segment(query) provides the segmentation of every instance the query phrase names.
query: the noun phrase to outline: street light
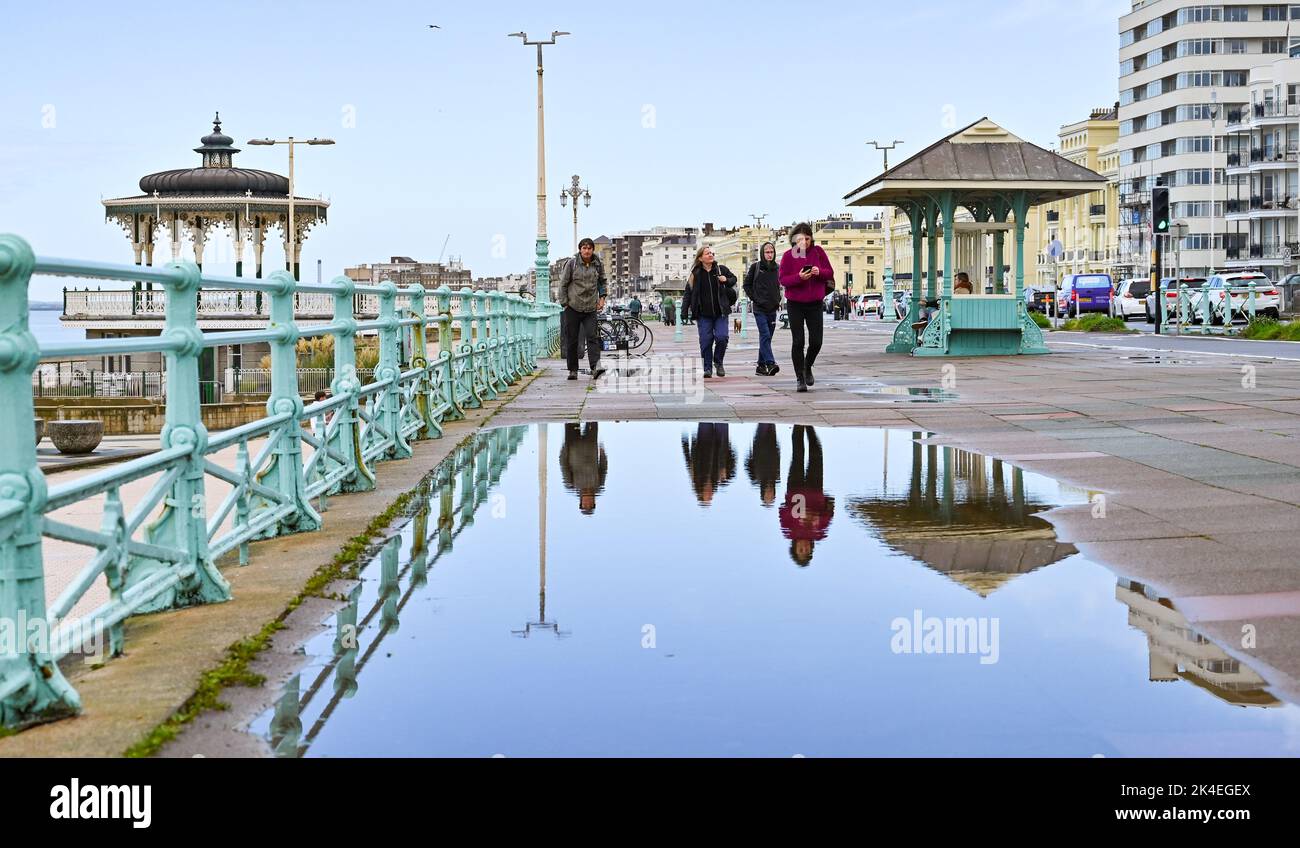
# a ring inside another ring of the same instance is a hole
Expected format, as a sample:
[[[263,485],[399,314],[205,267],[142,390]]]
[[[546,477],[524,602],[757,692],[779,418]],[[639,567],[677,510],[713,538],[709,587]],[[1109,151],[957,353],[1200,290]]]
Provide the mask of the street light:
[[[578,253],[578,217],[579,199],[583,200],[586,207],[590,207],[591,197],[589,190],[580,187],[580,176],[575,174],[572,178],[572,186],[561,190],[560,202],[562,207],[566,207],[569,197],[573,197],[574,255]]]
[[[891,144],[885,145],[875,140],[866,142],[882,152],[884,157],[884,171],[889,171],[888,160],[888,154],[890,150],[894,149],[899,145],[905,142],[901,140],[894,140]]]
[[[298,140],[291,136],[286,139],[278,140],[267,138],[249,140],[247,144],[257,146],[272,146],[278,144],[288,145],[289,154],[288,189],[288,262],[296,282],[299,278],[299,269],[296,254],[297,250],[295,222],[294,153],[294,144],[323,145],[332,145],[336,143],[333,139],[317,138]]]
[[[549,302],[550,272],[546,226],[545,137],[544,127],[543,66],[543,46],[554,45],[559,37],[572,34],[564,31],[553,31],[549,40],[530,41],[526,33],[521,31],[507,35],[521,38],[525,46],[537,46],[537,54],[538,188],[537,194],[538,216],[536,251],[537,302],[542,303]]]

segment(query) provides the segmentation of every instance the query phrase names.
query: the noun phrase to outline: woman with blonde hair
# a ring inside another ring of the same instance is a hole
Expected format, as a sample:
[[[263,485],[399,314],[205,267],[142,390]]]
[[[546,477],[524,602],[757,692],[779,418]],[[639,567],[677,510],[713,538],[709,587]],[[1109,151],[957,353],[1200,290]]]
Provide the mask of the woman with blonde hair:
[[[736,276],[726,266],[716,263],[713,249],[708,244],[699,247],[689,278],[690,312],[695,315],[703,365],[703,377],[711,378],[715,369],[719,377],[726,377],[723,362],[729,339],[728,324],[732,308],[738,299]]]

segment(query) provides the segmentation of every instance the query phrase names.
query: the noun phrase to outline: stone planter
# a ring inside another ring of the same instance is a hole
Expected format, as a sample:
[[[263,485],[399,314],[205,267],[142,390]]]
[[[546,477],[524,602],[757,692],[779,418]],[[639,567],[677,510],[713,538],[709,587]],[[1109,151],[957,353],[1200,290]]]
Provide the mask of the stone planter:
[[[42,418],[34,418],[35,443],[39,445],[44,436],[45,428],[45,420]]]
[[[103,422],[99,420],[61,420],[47,422],[45,428],[51,440],[60,452],[66,454],[87,454],[92,452],[99,446],[103,436]]]

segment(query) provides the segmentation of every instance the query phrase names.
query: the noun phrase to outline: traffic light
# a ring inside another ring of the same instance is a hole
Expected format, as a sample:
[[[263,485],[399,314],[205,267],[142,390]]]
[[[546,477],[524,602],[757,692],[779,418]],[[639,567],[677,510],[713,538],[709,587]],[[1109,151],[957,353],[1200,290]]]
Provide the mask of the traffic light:
[[[1154,187],[1152,191],[1152,225],[1154,234],[1168,234],[1170,225],[1170,211],[1169,188],[1165,187]]]

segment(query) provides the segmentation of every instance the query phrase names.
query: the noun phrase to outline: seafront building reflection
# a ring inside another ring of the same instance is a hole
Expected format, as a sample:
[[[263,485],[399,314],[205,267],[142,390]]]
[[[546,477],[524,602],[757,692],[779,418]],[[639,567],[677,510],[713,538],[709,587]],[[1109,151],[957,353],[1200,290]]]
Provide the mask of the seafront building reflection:
[[[1185,681],[1228,703],[1243,707],[1279,707],[1284,704],[1266,690],[1266,681],[1252,669],[1231,656],[1216,643],[1192,628],[1173,603],[1142,583],[1122,578],[1117,581],[1116,599],[1128,606],[1128,624],[1147,635],[1149,655],[1149,680],[1153,682]]]

